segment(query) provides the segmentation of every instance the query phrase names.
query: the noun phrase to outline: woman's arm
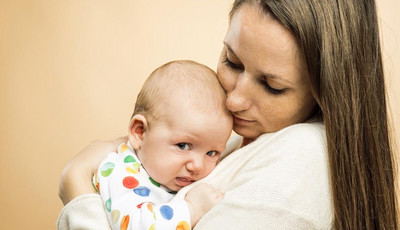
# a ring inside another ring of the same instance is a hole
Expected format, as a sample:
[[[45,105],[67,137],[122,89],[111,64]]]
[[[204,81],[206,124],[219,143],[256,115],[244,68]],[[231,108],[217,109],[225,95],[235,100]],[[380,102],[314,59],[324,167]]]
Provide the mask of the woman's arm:
[[[64,169],[61,176],[59,187],[59,196],[63,203],[65,205],[75,198],[85,194],[96,193],[91,183],[91,180],[93,175],[101,161],[110,152],[116,151],[119,145],[124,142],[127,142],[128,138],[126,137],[122,137],[109,141],[95,141],[90,144],[74,157],[67,165]]]

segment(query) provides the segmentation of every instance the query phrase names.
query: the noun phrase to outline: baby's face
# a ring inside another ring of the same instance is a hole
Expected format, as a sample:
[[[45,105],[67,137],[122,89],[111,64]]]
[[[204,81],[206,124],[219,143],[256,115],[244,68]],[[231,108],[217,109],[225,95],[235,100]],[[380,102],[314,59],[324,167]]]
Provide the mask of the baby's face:
[[[184,103],[173,108],[169,108],[168,115],[161,117],[162,121],[158,121],[152,125],[149,130],[145,131],[140,150],[137,151],[138,156],[149,175],[156,181],[166,187],[174,191],[178,191],[183,187],[203,178],[209,174],[215,167],[219,159],[221,152],[225,149],[226,143],[230,136],[232,129],[232,118],[229,112],[220,113],[214,112],[208,113],[193,110],[193,106],[187,105]]]

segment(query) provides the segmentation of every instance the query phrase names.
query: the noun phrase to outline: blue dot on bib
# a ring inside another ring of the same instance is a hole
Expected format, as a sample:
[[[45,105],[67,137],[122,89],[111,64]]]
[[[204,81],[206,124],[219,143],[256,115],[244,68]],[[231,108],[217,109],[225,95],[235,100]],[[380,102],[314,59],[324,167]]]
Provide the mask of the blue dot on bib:
[[[150,189],[146,187],[142,186],[138,187],[134,189],[133,188],[134,193],[140,196],[145,197],[149,196],[150,192]]]
[[[170,206],[166,205],[164,205],[160,207],[160,212],[163,217],[168,220],[172,219],[173,217],[173,210]]]

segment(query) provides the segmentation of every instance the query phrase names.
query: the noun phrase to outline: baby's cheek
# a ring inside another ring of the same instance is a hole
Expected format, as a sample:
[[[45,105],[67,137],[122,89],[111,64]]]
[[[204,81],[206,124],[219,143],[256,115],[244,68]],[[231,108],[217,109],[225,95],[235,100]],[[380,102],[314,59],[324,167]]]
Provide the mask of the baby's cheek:
[[[215,169],[217,162],[213,162],[213,163],[208,164],[208,166],[206,166],[205,170],[203,171],[205,171],[202,176],[202,178],[206,177],[208,175]]]

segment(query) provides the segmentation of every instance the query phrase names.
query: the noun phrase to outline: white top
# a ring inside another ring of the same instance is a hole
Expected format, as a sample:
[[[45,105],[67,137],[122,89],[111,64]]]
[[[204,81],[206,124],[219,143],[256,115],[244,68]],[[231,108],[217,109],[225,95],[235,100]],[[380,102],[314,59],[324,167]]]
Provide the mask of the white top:
[[[204,182],[212,184],[225,192],[225,198],[201,218],[194,230],[231,229],[330,229],[333,225],[333,208],[331,200],[325,131],[323,125],[319,123],[306,123],[293,125],[274,133],[264,134],[251,144],[239,149],[242,139],[241,137],[232,137],[229,142],[223,159],[212,173],[202,180],[182,189],[173,200],[178,200],[183,198],[185,194],[194,184]],[[71,229],[75,228],[90,229],[110,229],[100,198],[96,193],[77,197],[65,206],[59,217],[58,224],[58,229]]]

